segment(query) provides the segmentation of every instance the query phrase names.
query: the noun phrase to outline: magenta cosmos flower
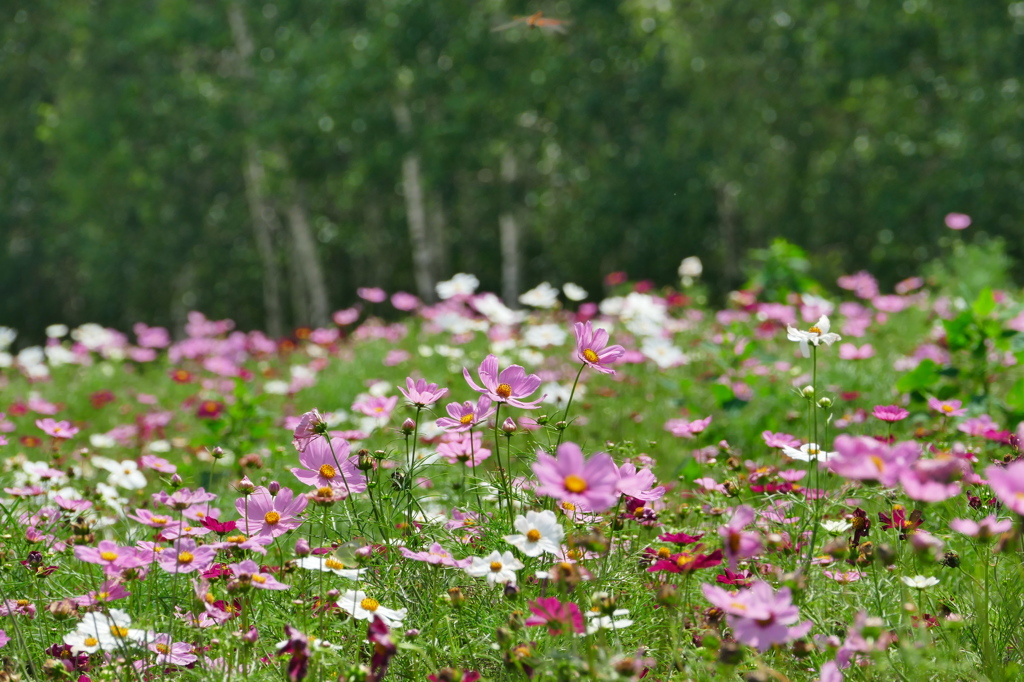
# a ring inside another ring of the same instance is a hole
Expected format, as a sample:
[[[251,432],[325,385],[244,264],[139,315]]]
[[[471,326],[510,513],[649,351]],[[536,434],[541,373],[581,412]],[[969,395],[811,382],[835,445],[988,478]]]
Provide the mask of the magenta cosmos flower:
[[[478,375],[484,387],[479,386],[471,379],[468,369],[463,369],[465,379],[472,389],[490,398],[492,401],[526,409],[534,409],[540,405],[541,401],[527,402],[523,400],[533,394],[539,388],[541,381],[537,375],[527,375],[522,366],[512,365],[500,372],[497,358],[493,354],[487,356],[478,369]]]
[[[300,453],[306,448],[311,441],[327,432],[327,425],[324,419],[317,409],[314,408],[302,415],[293,432],[293,445]]]
[[[741,505],[735,509],[729,522],[719,528],[719,533],[723,543],[723,549],[731,570],[735,571],[737,560],[754,557],[762,551],[763,547],[759,536],[755,533],[742,530],[755,520],[756,514],[755,510],[750,505]]]
[[[170,573],[189,573],[197,571],[205,571],[213,562],[217,550],[209,545],[197,546],[195,540],[188,538],[181,538],[175,542],[173,548],[162,551],[157,554],[157,561],[162,568]]]
[[[406,390],[398,386],[398,390],[414,405],[419,407],[423,407],[434,404],[448,393],[448,388],[439,388],[437,383],[427,383],[426,380],[421,378],[414,382],[411,377],[406,377]]]
[[[260,535],[277,537],[300,526],[302,522],[296,518],[307,506],[309,500],[304,496],[295,497],[291,489],[283,487],[276,497],[271,496],[267,488],[259,485],[249,497],[236,499],[235,507],[242,518],[237,523],[238,528],[244,530],[247,536]]]
[[[567,441],[557,448],[557,457],[552,457],[541,451],[537,452],[537,460],[531,467],[538,480],[537,494],[552,497],[563,502],[569,502],[582,511],[599,512],[609,509],[619,498],[619,473],[611,457],[605,453],[596,453],[586,461],[579,446]]]
[[[887,406],[875,406],[873,410],[873,414],[877,419],[891,423],[900,421],[909,417],[909,412],[900,406],[893,405]]]
[[[185,642],[172,643],[170,634],[158,634],[148,646],[150,650],[158,654],[155,661],[156,666],[187,666],[198,661],[198,656],[192,653],[193,645]]]
[[[607,330],[603,329],[594,330],[591,321],[575,323],[574,330],[576,341],[576,351],[578,359],[584,364],[601,373],[614,375],[616,371],[605,365],[612,364],[625,354],[625,349],[619,345],[608,346],[609,336]]]
[[[227,565],[234,575],[234,581],[240,585],[249,585],[256,589],[275,590],[285,590],[291,587],[279,582],[271,575],[267,573],[262,573],[258,564],[250,558],[241,562]]]
[[[525,622],[526,627],[546,626],[551,636],[557,636],[567,632],[581,634],[585,632],[583,617],[577,605],[571,602],[562,602],[556,597],[540,597],[528,605],[532,614]]]
[[[486,396],[480,396],[475,405],[469,400],[462,403],[449,403],[446,407],[449,417],[438,418],[436,422],[437,426],[448,431],[457,433],[467,431],[477,424],[483,422],[494,413],[491,409],[492,401]]]
[[[959,518],[950,521],[949,525],[952,530],[979,539],[986,540],[999,535],[1008,531],[1012,528],[1013,522],[1008,519],[999,521],[994,515],[990,515],[978,522],[972,520]]]
[[[972,221],[970,215],[959,213],[950,213],[945,216],[945,224],[949,229],[958,230],[963,230],[970,226]]]
[[[837,454],[828,461],[828,468],[837,475],[848,480],[876,481],[887,487],[895,487],[904,471],[920,458],[921,452],[920,445],[910,441],[897,443],[891,446],[866,436],[851,436],[843,434],[837,437],[834,442]]]
[[[51,437],[58,439],[69,439],[78,433],[79,429],[75,427],[68,421],[56,421],[50,417],[45,419],[40,419],[35,421],[35,425]]]
[[[350,446],[347,440],[340,438],[325,439],[321,438],[308,443],[305,449],[299,456],[301,467],[291,468],[292,472],[300,482],[317,488],[328,487],[346,495],[365,491],[367,486],[365,477],[358,468],[355,459],[350,456]]]

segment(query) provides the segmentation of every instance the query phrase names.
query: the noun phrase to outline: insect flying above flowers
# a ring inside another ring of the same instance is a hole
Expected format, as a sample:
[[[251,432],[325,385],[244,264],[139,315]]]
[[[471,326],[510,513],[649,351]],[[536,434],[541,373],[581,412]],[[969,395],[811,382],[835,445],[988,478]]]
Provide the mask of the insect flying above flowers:
[[[544,17],[542,12],[537,12],[532,15],[519,17],[515,17],[511,22],[492,28],[492,32],[504,31],[519,26],[525,26],[529,28],[537,28],[545,30],[564,34],[567,33],[567,26],[570,22],[564,20]]]

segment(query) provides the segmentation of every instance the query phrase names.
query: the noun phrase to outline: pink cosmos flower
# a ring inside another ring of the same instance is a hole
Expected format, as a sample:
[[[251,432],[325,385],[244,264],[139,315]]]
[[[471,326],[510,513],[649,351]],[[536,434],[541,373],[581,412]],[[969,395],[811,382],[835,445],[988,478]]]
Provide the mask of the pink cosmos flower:
[[[463,368],[464,377],[472,389],[486,396],[495,402],[526,409],[534,409],[541,404],[541,400],[530,402],[523,401],[539,389],[541,379],[535,374],[528,375],[520,365],[512,365],[500,372],[497,358],[493,354],[487,356],[478,368],[478,375],[484,387],[479,386],[471,379],[468,369]]]
[[[707,600],[725,612],[730,626],[737,641],[754,647],[763,652],[773,645],[787,642],[805,636],[813,626],[810,620],[794,625],[799,619],[799,609],[792,604],[792,597],[789,588],[783,588],[776,593],[767,582],[757,581],[748,589],[733,593],[709,584],[701,585]]]
[[[838,571],[824,570],[823,573],[824,576],[833,580],[840,584],[847,584],[858,581],[868,574],[858,571]]]
[[[471,467],[479,464],[490,457],[492,453],[490,449],[483,447],[482,433],[477,432],[472,434],[459,434],[455,439],[442,441],[438,444],[437,453],[441,456],[450,464],[462,463]]]
[[[352,405],[352,409],[370,417],[385,420],[389,419],[398,401],[398,396],[385,397],[367,396],[362,399],[357,401]]]
[[[271,496],[266,487],[258,486],[250,496],[236,499],[235,508],[242,518],[236,524],[248,535],[263,535],[277,537],[300,526],[302,522],[296,518],[307,506],[309,500],[303,495],[296,497],[290,488],[283,487],[276,497]]]
[[[890,446],[873,438],[862,436],[849,436],[844,434],[837,437],[834,442],[836,453],[828,462],[827,467],[834,473],[846,479],[866,481],[877,481],[887,487],[897,486],[901,473],[920,457],[921,451],[920,446],[913,442],[901,442]]]
[[[957,427],[959,431],[971,436],[984,437],[989,433],[994,432],[998,432],[1000,429],[999,425],[987,414],[982,414],[977,417],[966,420]]]
[[[408,312],[416,309],[420,304],[420,300],[415,295],[405,292],[400,291],[391,296],[391,303],[396,309]]]
[[[584,364],[601,373],[614,375],[616,371],[605,365],[613,363],[624,355],[625,349],[619,345],[608,346],[609,336],[607,330],[603,329],[594,330],[591,321],[575,323],[574,328],[577,358]]]
[[[71,511],[76,513],[84,511],[92,507],[93,505],[92,501],[85,500],[67,499],[57,493],[54,498],[54,502],[62,509],[66,511]]]
[[[685,438],[691,438],[696,434],[703,432],[711,422],[713,418],[711,415],[705,418],[691,421],[683,419],[672,419],[667,421],[664,428],[675,436]]]
[[[176,541],[173,547],[158,553],[156,559],[161,568],[170,573],[189,573],[197,571],[204,571],[210,567],[216,555],[217,550],[208,545],[198,546],[192,538],[181,538]]]
[[[477,424],[483,422],[494,413],[491,409],[492,401],[486,396],[480,396],[475,406],[470,400],[463,403],[450,403],[445,407],[450,417],[439,418],[436,422],[437,426],[447,431],[456,433],[467,431]]]
[[[146,564],[145,560],[138,556],[138,552],[134,548],[128,547],[119,547],[115,542],[108,540],[99,541],[97,548],[81,545],[75,545],[74,550],[75,557],[82,561],[102,566],[106,574],[111,575],[117,574],[126,569],[138,567]]]
[[[950,213],[945,216],[945,224],[949,229],[958,230],[963,230],[970,226],[972,221],[970,215],[959,213]]]
[[[147,509],[139,509],[134,512],[126,515],[129,518],[137,521],[153,528],[162,529],[172,525],[177,525],[177,521],[172,516],[166,515],[156,515]]]
[[[241,585],[250,585],[254,588],[265,590],[285,590],[291,587],[279,582],[272,575],[265,573],[261,573],[259,565],[250,558],[241,562],[227,565],[234,575],[234,583]]]
[[[303,414],[295,427],[293,434],[293,445],[297,451],[302,452],[312,440],[325,433],[327,429],[327,425],[324,419],[316,408]]]
[[[1024,516],[1024,460],[1019,460],[1005,467],[992,465],[985,469],[985,475],[993,492],[1001,502],[1007,506],[1010,510]]]
[[[131,594],[119,583],[115,580],[106,580],[102,583],[97,591],[92,591],[83,596],[73,598],[73,601],[80,606],[91,606],[99,604],[103,604],[120,599],[127,598]]]
[[[964,460],[950,457],[943,459],[924,459],[916,461],[899,473],[899,480],[906,495],[913,500],[928,502],[939,502],[959,495],[962,488],[960,481],[965,472],[965,468],[969,471]]]
[[[383,289],[376,287],[361,287],[357,289],[357,295],[363,299],[373,303],[380,303],[387,299],[387,294]]]
[[[549,635],[556,636],[568,632],[582,635],[585,631],[583,617],[577,605],[571,602],[562,603],[557,597],[541,597],[528,604],[532,614],[525,622],[526,627],[541,626],[547,626]]]
[[[619,475],[611,457],[605,453],[595,453],[589,460],[585,460],[582,451],[576,443],[566,442],[557,448],[557,458],[538,450],[537,460],[531,467],[538,480],[537,494],[552,497],[559,501],[571,503],[581,510],[592,512],[601,512],[613,506],[619,498],[617,487]]]
[[[764,431],[761,435],[768,447],[780,449],[790,447],[796,447],[800,445],[800,439],[791,435],[783,433],[773,433],[769,431]]]
[[[956,417],[965,415],[967,411],[966,408],[962,408],[962,402],[958,400],[941,401],[934,397],[929,397],[927,403],[930,408],[939,412],[945,417]]]
[[[859,360],[871,358],[876,354],[871,344],[865,344],[859,348],[853,344],[849,343],[842,343],[839,348],[839,358],[845,360]]]
[[[875,406],[873,410],[873,415],[880,420],[892,423],[905,419],[909,416],[909,412],[900,406],[893,405],[887,406]]]
[[[445,549],[439,543],[434,542],[427,551],[414,552],[405,547],[399,548],[404,557],[411,560],[420,561],[433,565],[443,566],[462,569],[472,564],[472,558],[468,558],[461,560],[454,559],[453,555]]]
[[[994,515],[990,515],[978,522],[967,519],[955,519],[950,522],[950,528],[955,531],[977,539],[986,540],[999,535],[1008,531],[1012,528],[1013,522],[1007,519],[999,521]]]
[[[153,642],[148,644],[148,648],[157,654],[155,661],[155,666],[187,666],[198,661],[198,656],[192,653],[193,645],[185,642],[172,643],[170,634],[160,634],[155,637]]]
[[[425,379],[420,379],[414,382],[411,377],[406,377],[406,384],[407,390],[400,387],[397,388],[409,401],[413,405],[420,407],[432,405],[449,393],[447,388],[438,388],[438,384],[432,383],[428,384]]]
[[[852,291],[858,297],[864,299],[869,299],[877,295],[879,292],[877,281],[871,274],[866,271],[861,271],[853,275],[848,275],[840,277],[837,282],[841,288]]]
[[[301,467],[291,468],[292,472],[300,482],[317,488],[326,487],[334,489],[336,493],[348,494],[363,492],[367,487],[365,476],[358,468],[356,458],[350,455],[350,444],[343,438],[319,438],[308,443],[299,456]]]
[[[80,430],[67,421],[55,421],[53,418],[37,419],[34,424],[48,435],[56,439],[68,439],[76,435]]]
[[[724,553],[729,562],[730,570],[736,571],[736,564],[738,560],[754,557],[762,551],[763,547],[760,537],[755,533],[747,532],[742,530],[755,520],[756,514],[755,510],[750,505],[741,505],[735,509],[729,522],[719,528],[719,534],[722,540]]]
[[[625,463],[617,469],[618,476],[617,489],[619,493],[647,502],[653,501],[662,498],[666,489],[662,486],[655,487],[656,479],[653,473],[648,469],[637,469],[633,463]]]

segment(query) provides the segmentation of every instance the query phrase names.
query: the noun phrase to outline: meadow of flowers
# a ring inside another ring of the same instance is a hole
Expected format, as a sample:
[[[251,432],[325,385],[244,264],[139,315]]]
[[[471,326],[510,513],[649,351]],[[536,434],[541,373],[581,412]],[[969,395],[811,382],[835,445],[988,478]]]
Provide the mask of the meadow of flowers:
[[[1024,414],[1024,303],[1019,292],[985,289],[969,300],[950,295],[943,283],[911,278],[885,294],[866,271],[839,279],[840,296],[791,295],[780,301],[762,300],[756,291],[736,291],[721,311],[697,304],[699,261],[686,260],[679,291],[608,278],[616,294],[596,302],[576,285],[535,287],[513,311],[466,274],[437,286],[442,302],[428,307],[409,294],[363,288],[361,306],[336,312],[331,328],[298,330],[291,339],[273,339],[192,313],[182,339],[139,323],[131,336],[94,325],[47,328],[48,344],[8,353],[16,333],[0,329],[2,535],[0,539],[0,679],[105,680],[497,680],[501,679],[690,680],[1010,680],[1020,678],[1024,577],[1020,540],[1024,471],[1018,448]]]

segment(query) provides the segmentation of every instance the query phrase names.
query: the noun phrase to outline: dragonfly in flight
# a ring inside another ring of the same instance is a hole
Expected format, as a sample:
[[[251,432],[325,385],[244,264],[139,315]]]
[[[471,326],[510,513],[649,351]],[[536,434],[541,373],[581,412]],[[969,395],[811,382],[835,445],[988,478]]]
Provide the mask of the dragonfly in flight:
[[[570,23],[566,20],[544,17],[542,12],[536,12],[535,14],[521,17],[515,17],[511,22],[492,28],[492,32],[504,31],[515,27],[524,25],[529,28],[537,28],[553,32],[563,33],[567,33],[567,25]]]

